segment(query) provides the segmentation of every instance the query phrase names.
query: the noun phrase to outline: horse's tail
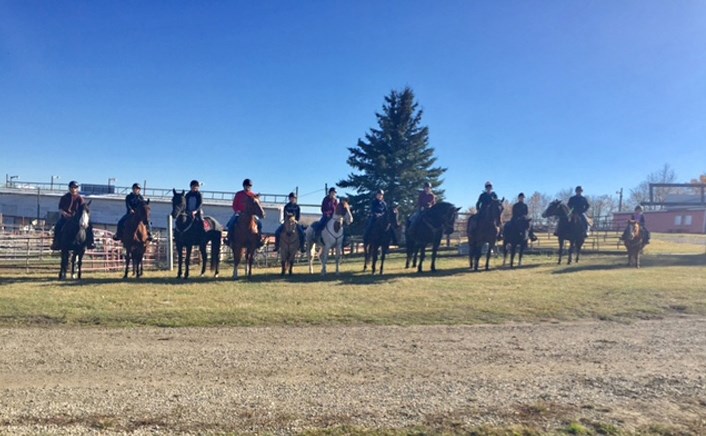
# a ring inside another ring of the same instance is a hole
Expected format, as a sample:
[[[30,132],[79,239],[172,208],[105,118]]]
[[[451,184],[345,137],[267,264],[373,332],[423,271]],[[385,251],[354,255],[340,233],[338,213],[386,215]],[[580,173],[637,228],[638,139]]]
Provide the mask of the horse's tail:
[[[221,246],[222,238],[222,234],[220,231],[216,231],[216,236],[211,239],[212,241],[211,266],[210,264],[211,271],[218,269],[220,258]]]

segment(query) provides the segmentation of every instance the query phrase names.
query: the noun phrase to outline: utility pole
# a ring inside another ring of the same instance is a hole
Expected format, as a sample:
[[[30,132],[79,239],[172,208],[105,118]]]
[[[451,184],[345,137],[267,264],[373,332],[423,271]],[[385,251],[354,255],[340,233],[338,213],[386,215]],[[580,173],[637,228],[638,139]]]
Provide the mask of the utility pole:
[[[623,193],[623,188],[621,187],[619,191],[618,191],[615,193],[619,195],[619,199],[618,212],[620,212],[622,211]]]

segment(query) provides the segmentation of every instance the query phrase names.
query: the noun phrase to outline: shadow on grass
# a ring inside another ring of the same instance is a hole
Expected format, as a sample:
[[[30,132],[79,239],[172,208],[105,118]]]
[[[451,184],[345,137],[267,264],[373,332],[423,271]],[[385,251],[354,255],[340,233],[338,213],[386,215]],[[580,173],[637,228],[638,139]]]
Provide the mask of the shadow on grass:
[[[641,268],[678,266],[683,267],[706,267],[706,255],[702,254],[672,255],[661,254],[659,255],[653,255],[641,256],[640,260]],[[574,264],[552,272],[552,274],[562,274],[579,272],[584,271],[603,271],[623,269],[636,269],[627,264],[627,255],[613,258],[611,264],[587,264],[589,265]]]

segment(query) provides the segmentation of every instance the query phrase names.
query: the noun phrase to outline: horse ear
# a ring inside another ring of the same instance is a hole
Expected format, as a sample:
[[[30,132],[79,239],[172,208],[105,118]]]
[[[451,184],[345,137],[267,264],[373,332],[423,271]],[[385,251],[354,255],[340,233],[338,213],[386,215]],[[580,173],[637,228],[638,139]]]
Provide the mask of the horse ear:
[[[462,208],[461,207],[457,207],[456,210],[457,212],[461,210]]]
[[[146,204],[150,204],[150,199],[147,199]]]
[[[185,190],[182,190],[181,194],[182,196],[185,195]]]
[[[177,191],[173,188],[173,194],[176,196],[177,195]]]
[[[92,201],[92,199],[88,201],[86,205],[89,206],[91,205]]]

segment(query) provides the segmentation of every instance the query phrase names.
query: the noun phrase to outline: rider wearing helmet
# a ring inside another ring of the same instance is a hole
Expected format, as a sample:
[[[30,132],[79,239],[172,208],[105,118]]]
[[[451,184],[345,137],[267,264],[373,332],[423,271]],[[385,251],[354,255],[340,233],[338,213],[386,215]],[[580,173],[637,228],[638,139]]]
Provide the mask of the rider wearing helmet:
[[[147,202],[141,193],[141,187],[139,183],[134,183],[132,186],[132,192],[125,197],[126,214],[120,218],[117,225],[117,229],[113,239],[117,241],[121,240],[125,223],[130,215],[134,214],[139,207],[147,203]],[[143,221],[147,229],[149,242],[153,240],[151,233],[150,224],[147,220]]]
[[[384,199],[384,192],[382,189],[378,189],[375,194],[370,207],[370,212],[364,233],[364,241],[367,241],[375,221],[376,220],[384,215],[387,211],[387,205]]]
[[[283,215],[286,219],[287,216],[293,216],[297,223],[300,221],[301,213],[300,207],[297,203],[296,193],[292,192],[288,196],[289,202],[283,207]],[[304,231],[298,223],[296,227],[299,239],[301,252],[305,252],[306,250],[304,239]],[[284,228],[284,224],[281,224],[275,232],[275,243],[274,250],[275,252],[279,250],[280,236]]]
[[[235,194],[232,205],[234,213],[228,222],[227,225],[228,234],[231,235],[238,221],[239,215],[246,211],[248,202],[250,200],[256,200],[259,198],[258,194],[254,193],[252,189],[253,183],[249,178],[245,178],[242,183],[243,189]],[[259,246],[262,246],[261,234],[262,232],[262,223],[258,218],[257,223],[259,242]],[[225,240],[227,245],[231,239],[228,236]]]
[[[646,245],[650,243],[650,233],[646,226],[645,220],[645,216],[643,212],[643,208],[641,205],[637,205],[634,209],[634,213],[631,215],[630,219],[638,222],[642,231],[643,237],[643,243]]]
[[[419,194],[417,204],[417,209],[409,218],[409,227],[411,228],[416,225],[416,224],[422,215],[423,212],[431,208],[436,204],[436,197],[432,190],[432,184],[428,181],[423,184],[423,190]]]
[[[585,227],[586,231],[586,236],[589,236],[589,222],[586,213],[590,206],[587,199],[582,195],[583,189],[580,185],[575,188],[575,195],[570,198],[567,204],[571,211],[572,215],[578,215]]]
[[[331,187],[328,191],[327,196],[324,197],[321,204],[321,208],[322,216],[318,222],[312,224],[312,227],[314,227],[315,233],[315,237],[317,240],[320,236],[321,232],[325,227],[328,221],[334,214],[339,203],[338,199],[336,198],[337,192],[335,188]]]
[[[85,202],[82,196],[79,194],[80,190],[80,184],[76,181],[72,181],[68,184],[69,192],[64,195],[60,198],[59,207],[60,216],[59,219],[55,225],[53,238],[51,246],[51,250],[59,250],[58,237],[66,222],[75,215],[78,210]],[[94,236],[92,227],[90,224],[86,232],[87,248],[91,250],[95,248]]]
[[[498,199],[497,194],[493,190],[493,184],[488,180],[485,184],[485,190],[480,195],[477,201],[476,206],[476,210],[479,212],[492,203],[493,201]]]
[[[200,192],[200,183],[196,180],[192,180],[190,183],[190,190],[185,197],[186,201],[187,211],[191,213],[192,217],[198,220],[202,220],[202,214],[201,207],[203,202],[203,198]]]
[[[524,202],[525,198],[525,194],[521,192],[518,196],[518,200],[512,207],[512,216],[511,221],[515,221],[516,224],[524,220],[529,223],[530,220],[528,216],[529,212],[527,204]],[[528,234],[527,236],[533,241],[535,241],[538,239],[535,234],[534,234],[530,223],[527,230]]]

